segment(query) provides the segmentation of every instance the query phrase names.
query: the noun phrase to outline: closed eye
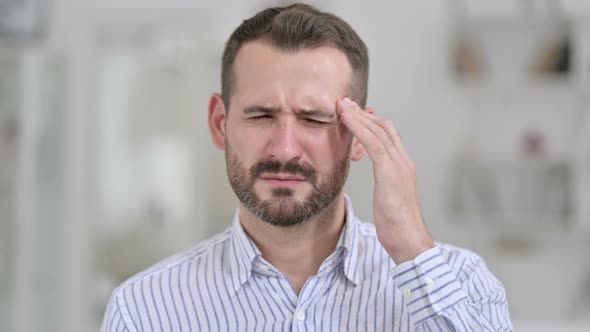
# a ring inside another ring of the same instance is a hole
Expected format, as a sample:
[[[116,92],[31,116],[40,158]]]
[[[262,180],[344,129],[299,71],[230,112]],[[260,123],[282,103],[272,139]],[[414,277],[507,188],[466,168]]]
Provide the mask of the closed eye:
[[[250,120],[258,120],[267,119],[271,119],[273,118],[269,115],[265,114],[266,115],[260,115],[247,118]]]
[[[311,124],[318,125],[325,125],[329,124],[328,122],[320,121],[314,119],[308,118],[307,118],[303,120]]]

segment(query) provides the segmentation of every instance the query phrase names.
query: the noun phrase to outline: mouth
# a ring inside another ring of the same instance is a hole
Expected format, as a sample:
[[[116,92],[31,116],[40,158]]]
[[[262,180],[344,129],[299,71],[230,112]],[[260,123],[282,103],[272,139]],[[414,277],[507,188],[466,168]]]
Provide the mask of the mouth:
[[[261,180],[272,185],[281,186],[290,186],[297,185],[308,181],[305,177],[289,174],[278,174],[264,174],[258,178],[262,179]]]

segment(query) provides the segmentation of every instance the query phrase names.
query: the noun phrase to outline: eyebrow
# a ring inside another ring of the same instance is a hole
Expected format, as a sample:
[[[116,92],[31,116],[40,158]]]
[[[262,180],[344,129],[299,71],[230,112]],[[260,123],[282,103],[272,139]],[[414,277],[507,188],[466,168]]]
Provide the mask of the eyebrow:
[[[316,109],[301,109],[294,112],[298,115],[317,117],[327,119],[333,119],[337,118],[336,112],[328,112]],[[244,109],[243,112],[244,114],[261,113],[267,114],[276,113],[280,113],[280,108],[275,107],[259,106],[252,106]]]
[[[302,109],[304,110],[299,110],[297,113],[302,115],[315,117],[322,118],[330,120],[337,118],[337,116],[335,112],[327,112],[320,110],[313,109],[309,110]]]
[[[252,106],[244,109],[243,112],[244,114],[259,113],[277,113],[281,110],[278,108],[269,107],[261,106]]]

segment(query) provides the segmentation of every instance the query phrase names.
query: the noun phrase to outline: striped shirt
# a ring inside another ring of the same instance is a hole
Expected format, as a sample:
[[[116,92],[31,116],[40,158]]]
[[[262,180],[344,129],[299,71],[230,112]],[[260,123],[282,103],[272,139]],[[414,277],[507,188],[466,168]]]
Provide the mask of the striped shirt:
[[[354,215],[347,197],[347,218],[335,251],[323,262],[316,275],[309,278],[298,295],[294,291],[285,276],[263,258],[260,252],[241,227],[237,213],[229,229],[185,252],[170,258],[129,279],[114,291],[107,307],[101,331],[362,331],[512,331],[504,287],[490,272],[481,258],[467,250],[440,243],[411,261],[396,265],[379,243],[373,224],[362,223]]]

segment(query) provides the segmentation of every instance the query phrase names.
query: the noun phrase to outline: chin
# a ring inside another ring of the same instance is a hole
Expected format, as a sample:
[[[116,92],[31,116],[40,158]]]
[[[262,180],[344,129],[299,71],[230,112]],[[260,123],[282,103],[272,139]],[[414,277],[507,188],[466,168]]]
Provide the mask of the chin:
[[[257,190],[257,194],[263,201],[268,200],[285,199],[294,200],[299,202],[303,202],[307,197],[310,193],[311,189],[307,188],[295,188],[288,186],[271,186],[273,187],[262,188],[262,190]]]

